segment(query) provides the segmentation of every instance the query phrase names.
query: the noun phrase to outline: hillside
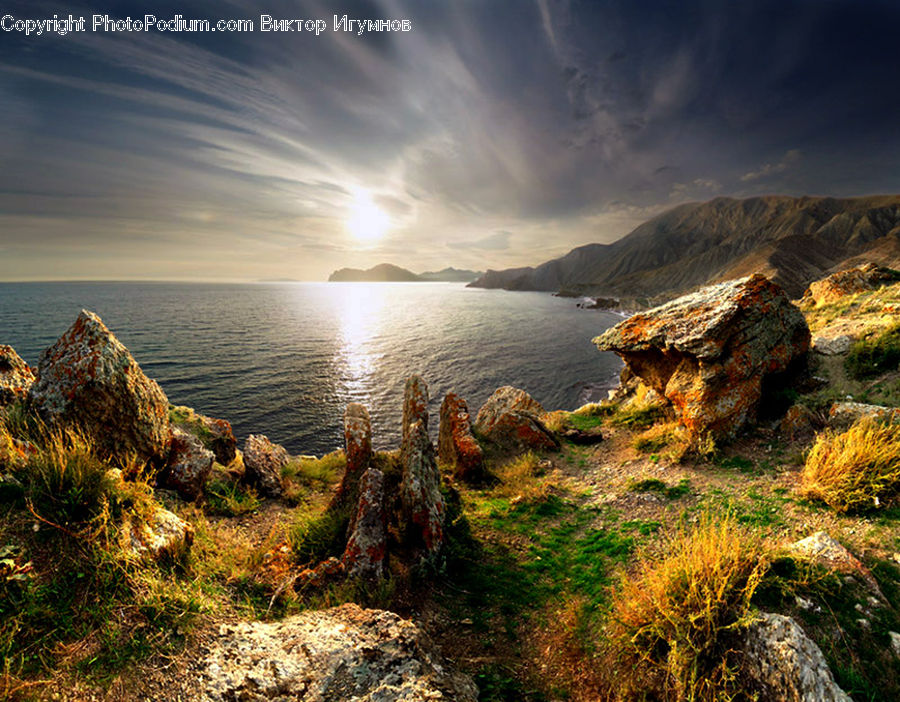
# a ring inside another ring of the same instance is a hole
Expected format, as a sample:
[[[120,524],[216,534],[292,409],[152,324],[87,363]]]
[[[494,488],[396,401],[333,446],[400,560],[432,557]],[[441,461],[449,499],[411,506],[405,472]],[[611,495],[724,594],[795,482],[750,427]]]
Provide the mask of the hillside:
[[[623,297],[666,297],[701,285],[757,272],[764,273],[797,298],[810,282],[828,273],[867,260],[891,267],[900,264],[900,195],[849,198],[765,196],[740,200],[722,197],[703,203],[687,203],[651,219],[612,245],[588,244],[534,268],[520,268],[489,272],[470,285],[476,287],[568,292]]]
[[[483,272],[469,270],[467,269],[456,269],[452,267],[448,267],[438,271],[427,271],[419,274],[419,278],[424,281],[431,282],[471,282],[482,276]]]

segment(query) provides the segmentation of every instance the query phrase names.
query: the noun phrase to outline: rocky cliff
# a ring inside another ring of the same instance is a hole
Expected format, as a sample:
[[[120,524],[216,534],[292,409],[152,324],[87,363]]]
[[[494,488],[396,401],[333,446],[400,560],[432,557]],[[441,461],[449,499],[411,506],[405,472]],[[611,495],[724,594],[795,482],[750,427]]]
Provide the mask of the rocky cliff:
[[[722,197],[708,202],[683,204],[652,219],[611,245],[592,244],[576,248],[564,256],[531,268],[489,271],[471,286],[517,290],[566,291],[581,294],[623,296],[670,297],[698,286],[760,272],[785,289],[793,298],[801,295],[808,284],[828,273],[867,260],[889,266],[900,265],[900,195],[853,198],[839,198],[766,196],[740,200]]]

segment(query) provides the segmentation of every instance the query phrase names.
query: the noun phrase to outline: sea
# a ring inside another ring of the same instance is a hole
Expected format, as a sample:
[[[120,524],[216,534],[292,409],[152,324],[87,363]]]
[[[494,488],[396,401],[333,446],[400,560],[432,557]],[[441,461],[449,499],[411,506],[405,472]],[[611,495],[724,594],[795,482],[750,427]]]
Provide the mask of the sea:
[[[439,406],[445,393],[454,391],[466,399],[472,416],[495,389],[506,384],[524,389],[548,409],[570,409],[601,398],[614,386],[622,364],[614,354],[598,352],[590,339],[622,319],[612,312],[576,308],[576,300],[543,293],[476,289],[453,283],[277,283],[235,284],[64,282],[56,283],[0,283],[0,344],[10,344],[31,365],[73,322],[82,308],[96,312],[132,353],[147,375],[159,382],[172,404],[190,406],[205,414],[230,421],[241,445],[250,433],[263,433],[295,454],[321,455],[342,445],[342,415],[347,402],[365,403],[372,417],[375,448],[393,448],[399,444],[404,382],[410,374],[421,374],[429,388],[432,435],[437,433]]]

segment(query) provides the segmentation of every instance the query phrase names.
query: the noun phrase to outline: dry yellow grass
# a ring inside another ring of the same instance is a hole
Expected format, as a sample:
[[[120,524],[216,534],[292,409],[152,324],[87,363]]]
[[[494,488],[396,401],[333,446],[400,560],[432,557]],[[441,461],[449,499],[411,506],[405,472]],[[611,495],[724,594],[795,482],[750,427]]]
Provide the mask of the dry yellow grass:
[[[752,617],[751,599],[768,567],[761,541],[729,515],[719,519],[706,514],[694,528],[681,528],[667,541],[664,555],[645,553],[630,576],[624,580],[613,615],[611,651],[616,660],[616,682],[627,695],[653,692],[656,698],[676,700],[728,700],[737,688],[737,662],[732,653],[732,646],[741,629]]]
[[[864,418],[842,433],[826,432],[820,435],[807,456],[801,476],[800,494],[808,498],[821,500],[838,512],[856,512],[888,506],[897,502],[900,492],[900,426],[882,423],[870,418]]]
[[[490,490],[492,496],[498,497],[515,498],[519,497],[526,500],[539,500],[545,498],[549,494],[550,488],[549,481],[542,474],[539,457],[532,452],[528,452],[500,466],[494,470],[494,475],[500,482]]]

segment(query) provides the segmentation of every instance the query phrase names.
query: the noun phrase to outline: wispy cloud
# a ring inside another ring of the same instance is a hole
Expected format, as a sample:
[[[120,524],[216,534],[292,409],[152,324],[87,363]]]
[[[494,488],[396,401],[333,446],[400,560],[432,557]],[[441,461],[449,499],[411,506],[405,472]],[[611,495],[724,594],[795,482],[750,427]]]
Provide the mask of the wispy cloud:
[[[748,172],[741,176],[740,181],[747,182],[762,179],[774,174],[779,174],[785,172],[799,161],[801,157],[801,152],[795,148],[786,152],[782,159],[778,162],[774,164],[770,163],[765,163],[757,170]]]
[[[446,244],[450,249],[471,249],[485,251],[501,251],[506,250],[510,247],[511,233],[507,231],[498,231],[485,237],[471,241],[451,241]]]

